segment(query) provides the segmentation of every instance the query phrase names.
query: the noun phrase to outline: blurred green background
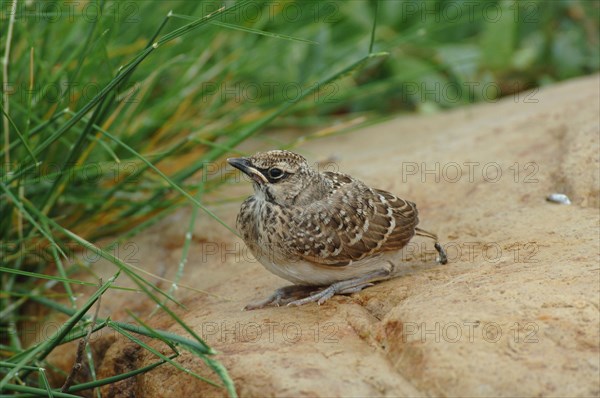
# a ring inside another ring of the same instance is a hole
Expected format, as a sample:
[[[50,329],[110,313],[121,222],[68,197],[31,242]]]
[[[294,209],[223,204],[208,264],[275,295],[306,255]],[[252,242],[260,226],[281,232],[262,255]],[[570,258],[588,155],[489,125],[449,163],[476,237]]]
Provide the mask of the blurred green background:
[[[87,112],[82,119],[44,145],[35,158],[42,164],[10,183],[25,188],[25,196],[51,216],[62,212],[63,226],[74,227],[110,210],[121,209],[114,217],[130,228],[144,207],[135,208],[163,185],[154,173],[144,173],[138,158],[94,129],[86,129],[86,117],[161,167],[179,183],[201,170],[203,153],[219,144],[225,153],[238,143],[230,138],[281,106],[297,100],[318,82],[343,70],[369,53],[376,1],[252,2],[157,48],[103,99],[101,112]],[[493,102],[506,95],[599,70],[598,29],[599,2],[593,1],[531,1],[380,1],[372,51],[390,54],[367,60],[349,72],[320,87],[278,118],[261,125],[256,134],[272,129],[292,129],[307,137],[323,128],[335,132],[403,112],[430,112],[480,101]],[[7,173],[34,166],[25,144],[34,150],[96,96],[118,73],[120,67],[135,59],[155,39],[216,10],[221,3],[192,1],[60,2],[17,2],[6,80],[3,85],[11,122],[2,134],[3,182],[8,182]],[[4,199],[0,229],[3,239],[15,239],[14,207]],[[2,43],[5,52],[12,2],[5,0],[2,4]],[[90,238],[115,232],[93,222],[96,231],[85,231]],[[284,146],[289,143],[271,136],[270,146]],[[123,178],[134,171],[139,174],[122,183]],[[165,208],[154,200],[150,207]],[[75,145],[66,163],[65,154]],[[54,197],[43,199],[50,189]]]
[[[295,142],[343,132],[405,112],[429,113],[477,102],[495,102],[505,95],[525,100],[519,92],[599,71],[599,1],[472,1],[255,1],[222,3],[233,10],[219,11],[221,2],[181,1],[1,1],[0,53],[2,57],[3,117],[0,138],[0,255],[2,274],[2,326],[2,358],[13,358],[24,352],[16,335],[20,308],[29,298],[23,291],[44,292],[35,273],[69,277],[83,264],[62,262],[61,252],[75,251],[103,237],[111,237],[117,242],[133,235],[184,205],[219,205],[201,200],[204,193],[217,189],[224,181],[206,173],[225,156],[238,153],[237,147],[247,139],[258,140],[263,148],[292,147]],[[68,281],[54,279],[69,293]],[[214,12],[210,20],[201,19]]]

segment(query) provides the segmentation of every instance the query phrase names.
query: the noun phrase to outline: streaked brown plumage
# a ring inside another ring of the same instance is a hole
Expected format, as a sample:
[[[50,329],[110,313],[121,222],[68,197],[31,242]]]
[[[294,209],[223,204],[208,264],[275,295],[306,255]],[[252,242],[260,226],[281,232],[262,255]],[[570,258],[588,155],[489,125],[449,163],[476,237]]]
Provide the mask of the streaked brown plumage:
[[[243,202],[237,220],[237,227],[243,239],[253,254],[269,271],[297,285],[279,289],[268,299],[248,305],[247,309],[260,308],[270,304],[299,305],[314,301],[320,304],[335,294],[356,292],[376,281],[391,277],[398,262],[398,253],[415,234],[433,238],[443,264],[447,260],[435,235],[417,228],[418,214],[415,204],[397,197],[388,192],[370,188],[360,181],[341,173],[315,171],[308,164],[305,158],[292,152],[276,150],[257,154],[251,157],[227,159],[229,163],[252,178],[255,193]],[[314,286],[327,286],[319,292],[297,299],[302,294],[314,290]]]

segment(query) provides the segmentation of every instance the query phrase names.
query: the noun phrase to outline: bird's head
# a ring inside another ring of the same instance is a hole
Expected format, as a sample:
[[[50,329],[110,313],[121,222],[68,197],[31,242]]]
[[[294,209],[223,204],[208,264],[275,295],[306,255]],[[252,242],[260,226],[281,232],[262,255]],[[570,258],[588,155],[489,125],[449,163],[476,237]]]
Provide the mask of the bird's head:
[[[323,189],[319,173],[311,168],[303,156],[289,151],[281,150],[274,150],[266,152],[260,152],[250,157],[240,158],[228,158],[228,163],[241,171],[252,179],[256,195],[263,195],[265,200],[284,206],[308,204],[321,197]]]

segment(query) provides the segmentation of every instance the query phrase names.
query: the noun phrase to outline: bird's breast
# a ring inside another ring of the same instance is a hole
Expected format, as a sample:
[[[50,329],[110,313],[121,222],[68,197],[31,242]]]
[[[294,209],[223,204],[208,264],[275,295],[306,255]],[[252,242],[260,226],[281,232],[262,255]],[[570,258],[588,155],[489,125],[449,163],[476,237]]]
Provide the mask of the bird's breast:
[[[277,205],[269,202],[258,196],[252,196],[245,201],[242,206],[237,221],[237,227],[241,234],[243,239],[254,255],[260,260],[266,255],[276,260],[283,255],[284,228],[290,227],[286,224],[282,209]]]

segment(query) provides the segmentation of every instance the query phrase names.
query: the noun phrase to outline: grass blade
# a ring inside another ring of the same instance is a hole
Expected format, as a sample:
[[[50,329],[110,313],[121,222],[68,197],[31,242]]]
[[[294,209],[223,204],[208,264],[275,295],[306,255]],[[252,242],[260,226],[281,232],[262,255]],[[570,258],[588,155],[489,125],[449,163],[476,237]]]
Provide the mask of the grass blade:
[[[0,382],[0,390],[3,390],[10,380],[19,373],[26,364],[31,362],[34,358],[38,360],[44,359],[64,338],[83,317],[105,291],[109,288],[119,275],[120,272],[118,272],[99,288],[86,302],[81,309],[77,310],[63,325],[63,327],[45,341],[37,345],[32,349],[17,363],[15,367],[10,370]],[[24,376],[31,371],[25,370]]]

